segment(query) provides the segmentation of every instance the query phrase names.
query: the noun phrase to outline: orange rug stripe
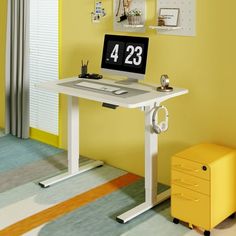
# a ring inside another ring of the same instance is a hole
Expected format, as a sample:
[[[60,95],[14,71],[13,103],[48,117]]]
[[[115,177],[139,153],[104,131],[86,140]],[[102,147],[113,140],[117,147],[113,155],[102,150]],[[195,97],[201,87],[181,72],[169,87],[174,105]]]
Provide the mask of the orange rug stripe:
[[[58,204],[54,206],[35,214],[16,223],[0,231],[0,236],[16,236],[21,235],[39,226],[55,219],[70,212],[95,200],[111,193],[123,187],[127,186],[141,178],[136,175],[128,173],[113,180],[90,190]]]

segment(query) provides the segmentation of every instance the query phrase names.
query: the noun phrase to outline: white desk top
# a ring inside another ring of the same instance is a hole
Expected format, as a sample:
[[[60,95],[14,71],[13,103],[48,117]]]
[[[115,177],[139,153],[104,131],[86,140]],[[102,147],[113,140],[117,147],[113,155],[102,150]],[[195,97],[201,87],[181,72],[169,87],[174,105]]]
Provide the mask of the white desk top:
[[[69,78],[56,81],[49,82],[38,84],[35,87],[53,92],[64,94],[77,97],[91,100],[99,102],[107,103],[120,106],[120,107],[133,108],[137,108],[152,104],[156,102],[158,104],[168,99],[188,93],[187,89],[178,88],[174,88],[172,92],[159,92],[155,90],[158,85],[154,85],[138,83],[133,83],[129,85],[123,85],[115,83],[117,80],[104,79],[96,80],[85,80],[88,81],[93,81],[97,83],[105,83],[112,86],[113,85],[124,88],[124,87],[128,88],[137,89],[148,91],[148,93],[146,93],[130,97],[124,98],[110,94],[104,94],[89,90],[82,89],[78,87],[70,87],[59,85],[66,82],[79,81],[82,79],[72,77],[74,78]]]

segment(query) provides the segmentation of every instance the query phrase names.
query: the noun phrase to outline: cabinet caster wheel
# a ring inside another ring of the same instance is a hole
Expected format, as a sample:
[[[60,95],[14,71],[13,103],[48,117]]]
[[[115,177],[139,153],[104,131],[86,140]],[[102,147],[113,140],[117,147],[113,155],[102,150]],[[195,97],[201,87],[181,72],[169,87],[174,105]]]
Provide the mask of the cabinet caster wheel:
[[[204,236],[210,236],[210,231],[205,230],[204,232]]]
[[[179,224],[179,220],[176,218],[174,218],[173,221],[174,224]]]

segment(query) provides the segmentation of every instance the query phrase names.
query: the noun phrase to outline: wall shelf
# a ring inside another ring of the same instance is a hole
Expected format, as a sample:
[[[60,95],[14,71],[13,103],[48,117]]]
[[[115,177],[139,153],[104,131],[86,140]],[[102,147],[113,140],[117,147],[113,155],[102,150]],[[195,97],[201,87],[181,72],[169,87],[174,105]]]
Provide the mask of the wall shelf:
[[[170,26],[149,26],[150,29],[155,29],[159,31],[160,29],[160,31],[164,31],[177,30],[182,28],[183,27],[175,26],[176,27]]]
[[[128,20],[126,20],[120,21],[121,17],[124,13],[123,1],[113,0],[113,23],[114,31],[126,32],[145,33],[146,27],[144,26],[146,19],[146,0],[135,0],[129,1],[130,3],[129,9],[126,9],[126,13],[129,10],[139,9],[142,13],[142,17],[141,24],[136,26],[130,25],[129,26]],[[121,2],[121,4],[118,3]]]
[[[144,28],[145,26],[143,24],[139,25],[134,25],[126,24],[122,26],[125,26],[123,27],[130,28]]]
[[[180,12],[179,13],[178,26],[182,27],[177,30],[177,28],[167,29],[157,29],[157,33],[159,34],[168,35],[189,36],[195,36],[196,34],[196,0],[183,0],[179,1],[175,0],[156,0],[157,2],[157,15],[159,14],[160,10],[160,9],[167,8],[178,8]]]

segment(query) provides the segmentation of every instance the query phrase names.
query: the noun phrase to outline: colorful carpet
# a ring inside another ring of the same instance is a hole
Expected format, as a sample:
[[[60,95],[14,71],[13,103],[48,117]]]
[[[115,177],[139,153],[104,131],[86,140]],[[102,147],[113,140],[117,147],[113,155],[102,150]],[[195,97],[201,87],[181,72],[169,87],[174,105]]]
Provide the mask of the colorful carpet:
[[[180,224],[177,226],[172,223],[172,219],[170,215],[170,202],[168,200],[137,217],[131,221],[125,224],[121,224],[116,221],[116,216],[130,209],[144,201],[144,182],[143,178],[119,169],[106,165],[81,174],[43,190],[38,184],[39,181],[62,172],[66,170],[66,153],[62,150],[31,140],[19,140],[10,136],[6,136],[0,139],[0,236],[15,236],[17,235],[34,236],[38,235],[43,236],[75,236],[79,235],[84,236],[136,236],[141,235],[150,236],[154,235],[165,236],[187,236],[201,235],[196,231],[191,231],[186,227]],[[163,185],[159,185],[159,192],[164,191],[167,187]],[[92,161],[85,158],[81,158],[81,164]],[[216,235],[221,230],[216,229],[212,235]],[[228,229],[233,229],[232,224]]]
[[[87,236],[92,235],[97,236],[110,235],[114,236],[125,235],[136,235],[135,228],[143,223],[151,220],[156,221],[155,227],[147,228],[148,229],[145,234],[137,234],[140,235],[159,235],[164,236],[171,235],[180,236],[189,230],[182,226],[181,225],[176,233],[176,226],[171,223],[172,220],[169,211],[169,201],[167,201],[139,216],[126,224],[121,224],[116,221],[116,216],[130,209],[144,201],[144,184],[143,179],[141,179],[132,184],[110,194],[74,211],[51,222],[40,229],[39,234],[43,236],[56,235],[60,236],[67,235],[75,236],[80,235]],[[165,186],[162,186],[160,191],[164,190]]]

